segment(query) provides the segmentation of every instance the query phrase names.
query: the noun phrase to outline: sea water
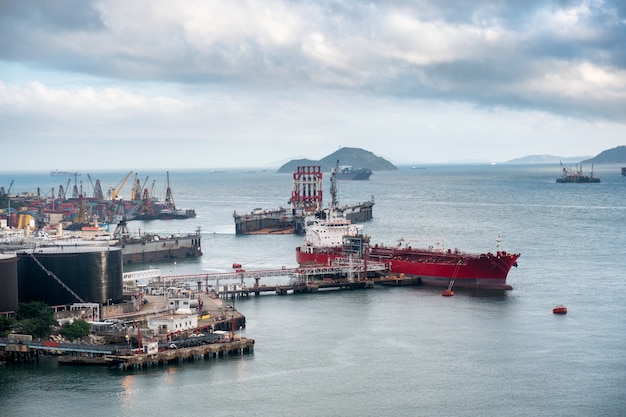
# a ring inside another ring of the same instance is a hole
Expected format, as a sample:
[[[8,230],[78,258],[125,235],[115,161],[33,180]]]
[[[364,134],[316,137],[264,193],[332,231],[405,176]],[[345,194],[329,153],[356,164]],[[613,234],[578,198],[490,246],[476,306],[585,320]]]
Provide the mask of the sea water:
[[[400,239],[415,246],[435,246],[477,252],[501,250],[521,253],[518,268],[512,269],[507,282],[515,289],[505,292],[481,292],[458,289],[454,297],[441,297],[441,288],[377,286],[373,289],[284,296],[268,295],[235,300],[235,308],[248,317],[243,335],[257,340],[253,354],[132,371],[57,366],[53,359],[34,365],[10,365],[0,368],[0,414],[4,416],[84,415],[97,416],[178,415],[261,416],[626,416],[626,313],[624,271],[626,240],[626,177],[620,176],[620,166],[595,166],[595,175],[603,180],[598,184],[557,184],[559,165],[428,165],[391,172],[375,172],[369,181],[342,181],[338,183],[340,205],[375,199],[374,218],[363,227],[374,243],[397,244]],[[201,226],[203,257],[132,267],[136,269],[159,268],[164,273],[186,274],[229,271],[235,261],[248,270],[295,266],[295,248],[303,239],[297,235],[236,236],[232,213],[289,205],[292,177],[272,170],[170,171],[170,183],[177,208],[195,208],[196,219],[128,223],[130,231],[163,234],[189,233]],[[39,190],[43,194],[67,180],[44,173],[0,173],[0,185],[15,180],[12,193]],[[149,186],[156,179],[155,194],[165,197],[165,171],[139,173]],[[95,172],[89,176],[100,179],[103,188],[117,185],[127,172]],[[552,315],[552,308],[559,303],[568,306],[568,315]],[[92,190],[84,172],[81,178],[87,196]],[[325,175],[325,199],[330,201],[329,180]],[[129,196],[130,182],[121,193]]]

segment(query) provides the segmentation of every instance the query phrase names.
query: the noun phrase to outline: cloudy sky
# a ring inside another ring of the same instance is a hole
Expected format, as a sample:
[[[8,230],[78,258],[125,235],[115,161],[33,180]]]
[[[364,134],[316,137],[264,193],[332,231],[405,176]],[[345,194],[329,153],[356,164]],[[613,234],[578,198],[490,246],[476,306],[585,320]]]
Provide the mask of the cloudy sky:
[[[295,158],[319,159],[342,147],[361,147],[396,164],[489,161],[504,161],[531,154],[568,156],[591,155],[626,143],[626,2],[619,0],[387,0],[383,1],[327,0],[178,0],[64,0],[46,1],[0,0],[0,151],[3,156],[0,170],[194,168],[273,167]]]

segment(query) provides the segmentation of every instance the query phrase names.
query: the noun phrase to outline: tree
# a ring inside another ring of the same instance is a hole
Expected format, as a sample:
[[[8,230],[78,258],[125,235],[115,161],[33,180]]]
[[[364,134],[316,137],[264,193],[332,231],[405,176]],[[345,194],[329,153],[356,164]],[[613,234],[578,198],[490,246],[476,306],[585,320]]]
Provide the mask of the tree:
[[[9,333],[9,332],[13,327],[15,324],[15,320],[9,317],[2,315],[0,317],[0,336],[4,336]]]
[[[58,324],[54,316],[54,312],[46,303],[34,301],[32,302],[24,303],[20,303],[17,310],[16,317],[20,331],[26,334],[30,334],[36,337],[44,337],[50,333],[51,326]]]
[[[71,323],[67,323],[63,325],[59,333],[66,338],[72,341],[78,338],[84,337],[90,334],[90,324],[83,320],[76,320]]]

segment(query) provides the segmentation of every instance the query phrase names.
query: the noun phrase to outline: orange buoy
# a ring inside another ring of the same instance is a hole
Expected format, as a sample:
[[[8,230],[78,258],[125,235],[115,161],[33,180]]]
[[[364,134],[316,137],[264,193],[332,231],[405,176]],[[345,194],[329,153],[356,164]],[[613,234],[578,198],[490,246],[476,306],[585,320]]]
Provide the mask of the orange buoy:
[[[553,314],[567,314],[567,309],[565,306],[561,305],[560,305],[553,308]]]
[[[442,296],[448,296],[446,297],[453,296],[454,296],[454,291],[447,289],[442,291]]]

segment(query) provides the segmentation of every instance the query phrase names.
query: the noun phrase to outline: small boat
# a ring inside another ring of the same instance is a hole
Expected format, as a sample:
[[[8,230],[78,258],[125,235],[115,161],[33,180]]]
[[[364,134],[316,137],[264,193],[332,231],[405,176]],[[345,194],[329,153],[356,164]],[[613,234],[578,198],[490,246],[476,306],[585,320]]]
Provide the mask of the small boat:
[[[454,291],[447,289],[442,291],[442,296],[447,296],[445,297],[454,296]]]
[[[553,314],[567,314],[567,309],[565,306],[561,305],[560,305],[553,308]]]
[[[239,269],[243,266],[239,263],[233,263],[232,266],[233,269]]]

